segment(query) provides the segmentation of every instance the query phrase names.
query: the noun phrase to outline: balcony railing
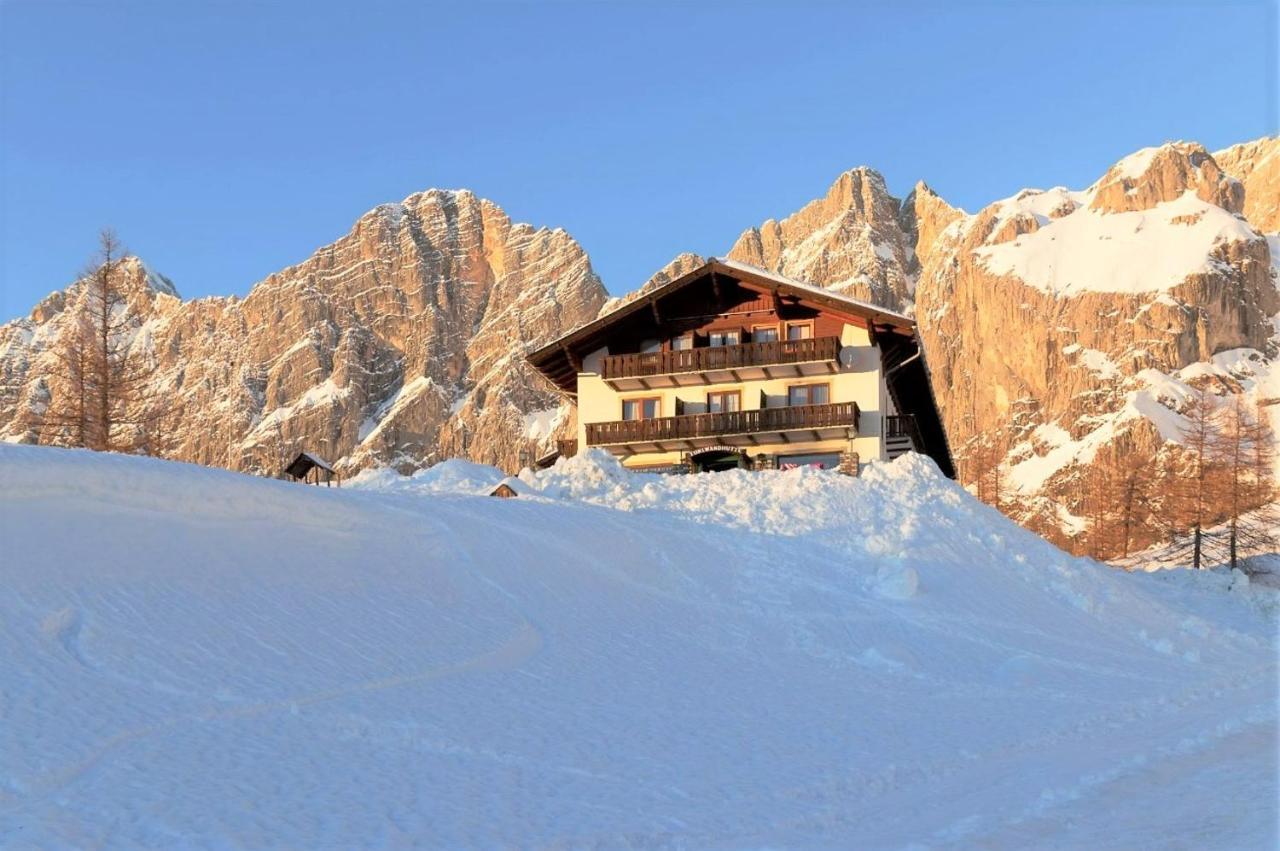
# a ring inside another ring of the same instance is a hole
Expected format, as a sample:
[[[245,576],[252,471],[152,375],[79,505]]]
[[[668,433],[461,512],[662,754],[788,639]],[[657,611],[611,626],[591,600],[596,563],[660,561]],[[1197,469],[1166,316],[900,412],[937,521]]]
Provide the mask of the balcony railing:
[[[591,423],[586,425],[586,441],[589,446],[633,443],[656,443],[743,434],[852,427],[856,430],[860,412],[855,402],[836,403],[684,415],[649,419]]]
[[[885,437],[890,440],[906,438],[911,440],[915,446],[920,444],[916,423],[913,415],[891,415],[885,417]]]
[[[833,336],[798,340],[784,340],[644,353],[611,355],[603,358],[601,373],[605,380],[679,373],[732,369],[835,360],[840,350],[840,338]]]
[[[884,433],[886,455],[892,460],[909,451],[921,451],[923,445],[920,437],[914,415],[892,415],[885,417]]]

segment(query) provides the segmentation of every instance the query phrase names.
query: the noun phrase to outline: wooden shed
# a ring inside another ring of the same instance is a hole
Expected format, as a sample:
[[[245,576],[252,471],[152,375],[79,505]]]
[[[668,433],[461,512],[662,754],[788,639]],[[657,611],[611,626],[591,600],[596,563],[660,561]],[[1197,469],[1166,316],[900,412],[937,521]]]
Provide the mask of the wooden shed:
[[[301,452],[284,470],[285,474],[295,481],[319,485],[322,481],[326,486],[330,486],[338,476],[332,466],[328,462],[316,455],[306,452]]]
[[[513,476],[508,476],[491,490],[488,495],[501,498],[513,498],[522,495],[526,495],[534,492],[534,489],[521,480]]]

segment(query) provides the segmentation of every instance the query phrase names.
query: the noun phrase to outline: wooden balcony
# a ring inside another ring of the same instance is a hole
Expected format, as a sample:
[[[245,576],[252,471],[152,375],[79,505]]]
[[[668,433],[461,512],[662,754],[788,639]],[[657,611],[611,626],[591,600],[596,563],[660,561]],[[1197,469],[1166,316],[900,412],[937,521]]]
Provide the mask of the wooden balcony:
[[[649,419],[591,423],[586,425],[586,445],[607,447],[616,454],[626,455],[642,452],[661,452],[690,450],[717,445],[748,447],[756,445],[847,438],[857,434],[859,410],[854,402],[770,408],[728,412],[693,414]]]
[[[776,378],[791,378],[830,374],[838,371],[838,357],[841,346],[839,337],[832,336],[798,340],[785,340],[667,351],[612,355],[603,358],[601,373],[602,379],[617,391],[641,390]]]

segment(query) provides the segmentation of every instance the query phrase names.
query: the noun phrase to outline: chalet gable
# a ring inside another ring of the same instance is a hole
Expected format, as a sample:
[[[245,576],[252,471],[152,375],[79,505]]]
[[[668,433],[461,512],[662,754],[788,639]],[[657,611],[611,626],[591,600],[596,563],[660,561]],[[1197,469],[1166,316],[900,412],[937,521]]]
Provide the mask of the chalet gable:
[[[825,319],[865,327],[874,341],[882,333],[914,339],[914,322],[907,316],[736,261],[713,259],[703,265],[574,330],[528,355],[529,361],[564,392],[575,393],[577,375],[588,355],[608,345],[611,353],[640,352],[646,345],[687,334],[708,334],[741,329],[745,331],[758,324]]]

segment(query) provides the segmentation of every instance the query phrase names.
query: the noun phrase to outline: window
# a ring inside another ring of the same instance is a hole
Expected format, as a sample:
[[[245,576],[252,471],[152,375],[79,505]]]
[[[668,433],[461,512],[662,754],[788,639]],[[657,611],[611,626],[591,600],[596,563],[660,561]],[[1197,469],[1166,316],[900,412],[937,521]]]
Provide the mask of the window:
[[[623,420],[630,420],[653,419],[660,416],[660,397],[651,397],[623,400]]]
[[[642,353],[655,353],[661,351],[661,342],[658,340],[643,340],[640,347]]]
[[[829,400],[829,385],[825,384],[814,384],[792,385],[788,387],[788,406],[826,404]]]
[[[811,453],[809,454],[783,455],[778,457],[777,461],[779,470],[787,470],[802,467],[813,467],[819,469],[836,469],[839,465],[839,453]]]
[[[813,336],[813,322],[791,322],[786,324],[786,340],[796,340],[811,339]]]
[[[741,410],[741,391],[721,391],[719,392],[708,392],[707,397],[707,409],[709,413],[734,412]]]
[[[674,351],[688,350],[693,348],[693,333],[688,333],[671,339],[671,349]]]
[[[778,328],[776,325],[760,325],[752,327],[752,342],[774,342],[779,339]]]
[[[712,347],[718,347],[741,344],[741,330],[732,330],[730,331],[714,331],[709,333],[709,345]]]

